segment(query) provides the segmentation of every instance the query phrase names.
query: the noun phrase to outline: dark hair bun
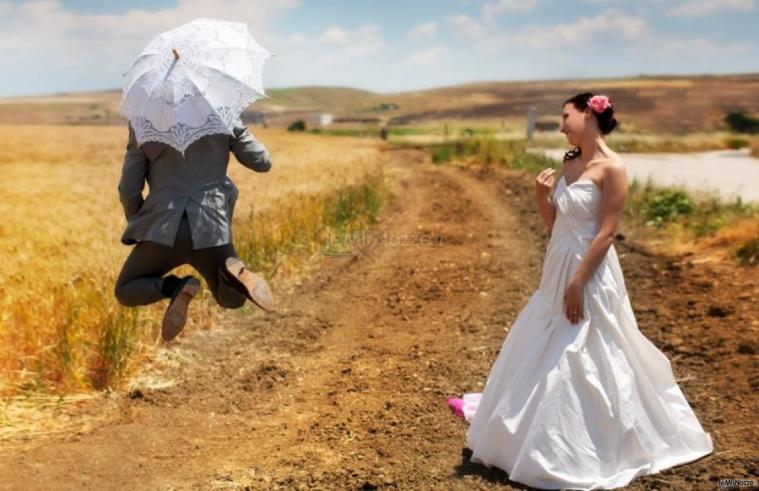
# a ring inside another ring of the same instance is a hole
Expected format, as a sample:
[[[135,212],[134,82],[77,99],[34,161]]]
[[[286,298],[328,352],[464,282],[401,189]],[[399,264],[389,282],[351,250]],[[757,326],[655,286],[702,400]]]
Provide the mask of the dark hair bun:
[[[600,131],[605,135],[610,133],[618,126],[618,122],[614,116],[614,109],[612,105],[600,113],[590,110],[596,115],[598,122]],[[563,104],[571,103],[580,111],[582,111],[589,108],[589,101],[595,94],[591,92],[584,92],[576,95],[566,100]]]
[[[608,134],[612,132],[617,126],[618,122],[614,116],[614,110],[611,106],[600,113],[596,113],[600,130],[604,134]]]

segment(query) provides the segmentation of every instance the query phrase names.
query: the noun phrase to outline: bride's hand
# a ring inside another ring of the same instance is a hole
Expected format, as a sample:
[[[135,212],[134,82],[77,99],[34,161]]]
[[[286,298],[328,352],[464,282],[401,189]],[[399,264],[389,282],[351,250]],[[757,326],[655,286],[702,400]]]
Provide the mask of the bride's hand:
[[[550,168],[546,168],[538,174],[536,178],[535,187],[536,192],[539,197],[545,197],[549,195],[553,186],[555,177],[555,169]]]
[[[585,317],[582,310],[583,298],[583,285],[578,279],[572,279],[567,286],[564,297],[567,318],[572,324],[576,324],[581,319]]]

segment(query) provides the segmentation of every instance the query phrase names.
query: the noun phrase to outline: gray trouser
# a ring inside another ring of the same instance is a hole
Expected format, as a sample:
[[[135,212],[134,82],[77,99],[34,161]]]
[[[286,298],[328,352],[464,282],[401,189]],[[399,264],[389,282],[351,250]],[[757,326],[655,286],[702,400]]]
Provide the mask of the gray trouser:
[[[235,309],[243,306],[247,298],[245,294],[222,273],[226,258],[237,254],[232,243],[201,249],[193,249],[189,222],[185,211],[182,217],[173,247],[146,240],[138,242],[133,248],[123,266],[115,285],[115,295],[119,302],[126,306],[147,305],[167,298],[162,292],[163,276],[180,265],[189,264],[202,275],[208,288],[219,305],[226,308]]]

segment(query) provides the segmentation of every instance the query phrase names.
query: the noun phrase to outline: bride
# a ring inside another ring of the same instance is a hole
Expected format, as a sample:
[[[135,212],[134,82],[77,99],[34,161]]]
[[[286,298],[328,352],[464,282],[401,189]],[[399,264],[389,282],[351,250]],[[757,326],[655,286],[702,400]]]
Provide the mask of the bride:
[[[565,154],[561,177],[554,191],[555,170],[546,168],[535,179],[538,212],[552,234],[545,255],[540,284],[513,324],[492,367],[482,393],[470,393],[447,403],[470,423],[466,438],[473,462],[504,469],[512,481],[547,489],[609,489],[624,486],[635,478],[697,459],[713,451],[711,435],[704,431],[675,380],[669,360],[638,329],[613,241],[626,198],[627,182],[624,165],[602,138],[617,126],[613,105],[607,96],[581,93],[564,102],[561,130],[574,148]]]

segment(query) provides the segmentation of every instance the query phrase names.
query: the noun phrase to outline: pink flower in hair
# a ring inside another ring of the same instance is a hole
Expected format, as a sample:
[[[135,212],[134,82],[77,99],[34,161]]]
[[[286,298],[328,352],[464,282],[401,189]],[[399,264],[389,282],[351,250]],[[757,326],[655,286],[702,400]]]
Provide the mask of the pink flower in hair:
[[[612,103],[609,98],[605,95],[593,95],[588,101],[588,107],[596,113],[600,114],[609,107],[612,107]]]

